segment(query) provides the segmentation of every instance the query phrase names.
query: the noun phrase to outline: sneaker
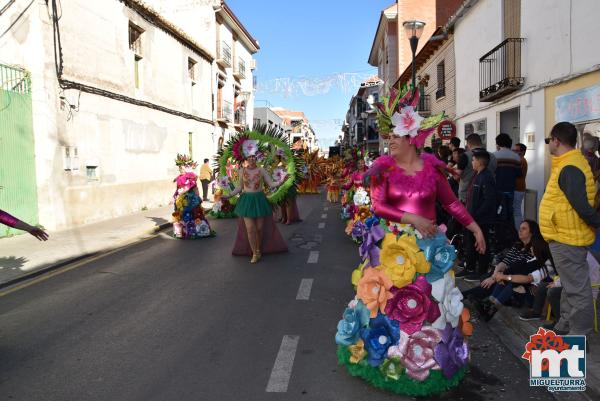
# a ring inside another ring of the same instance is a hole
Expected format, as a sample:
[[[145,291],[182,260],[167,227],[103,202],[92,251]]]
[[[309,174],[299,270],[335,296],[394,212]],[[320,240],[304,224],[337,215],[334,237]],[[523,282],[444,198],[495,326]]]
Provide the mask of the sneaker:
[[[464,269],[456,273],[455,274],[455,278],[463,278],[468,275],[474,273],[465,269]]]
[[[468,282],[480,282],[483,276],[477,273],[471,272],[464,276],[464,280]]]
[[[539,313],[535,313],[533,310],[529,310],[519,314],[519,319],[523,321],[541,320],[541,316]]]

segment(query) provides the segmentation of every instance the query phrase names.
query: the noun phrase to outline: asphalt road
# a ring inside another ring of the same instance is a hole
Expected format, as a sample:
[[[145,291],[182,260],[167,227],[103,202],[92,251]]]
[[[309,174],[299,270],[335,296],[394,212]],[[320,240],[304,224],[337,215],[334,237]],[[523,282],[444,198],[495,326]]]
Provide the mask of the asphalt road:
[[[230,250],[236,227],[234,220],[213,221],[218,234],[217,238],[195,241],[175,241],[165,233],[7,295],[0,298],[0,400],[62,401],[289,400],[398,400],[403,398],[379,391],[352,377],[336,364],[334,334],[343,309],[354,294],[349,275],[358,262],[357,247],[344,235],[338,207],[325,203],[323,196],[300,196],[299,203],[304,222],[291,226],[279,226],[290,247],[290,253],[265,256],[259,264],[251,265],[246,257],[231,257]],[[495,400],[554,399],[545,390],[531,389],[528,384],[528,371],[499,341],[486,325],[477,322],[471,344],[473,351],[470,372],[459,388],[437,399],[456,400]]]

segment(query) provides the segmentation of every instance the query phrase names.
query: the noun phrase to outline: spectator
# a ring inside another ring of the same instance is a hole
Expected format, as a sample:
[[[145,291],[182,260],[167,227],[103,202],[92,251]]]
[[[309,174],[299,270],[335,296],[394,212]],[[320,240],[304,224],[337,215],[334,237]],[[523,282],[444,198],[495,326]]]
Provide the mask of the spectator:
[[[451,153],[452,153],[449,147],[445,145],[441,145],[437,150],[437,155],[438,159],[442,161],[446,164],[448,163],[451,157]]]
[[[515,145],[513,151],[520,157],[521,163],[521,176],[516,179],[514,197],[514,202],[513,206],[515,226],[518,230],[523,218],[523,213],[522,211],[523,201],[526,189],[526,178],[528,166],[525,156],[527,148],[524,144],[520,143]]]
[[[432,148],[428,146],[426,146],[423,148],[423,152],[431,154],[434,154],[434,152]]]
[[[473,152],[472,161],[472,167],[475,172],[468,189],[466,207],[473,218],[482,229],[486,242],[486,250],[484,254],[479,254],[475,248],[475,238],[467,232],[464,237],[466,261],[465,268],[455,276],[462,277],[469,281],[479,281],[483,275],[487,273],[490,263],[490,259],[489,242],[492,228],[496,218],[496,187],[493,175],[488,168],[490,161],[490,154],[486,151],[482,149],[477,149]]]
[[[595,180],[597,180],[600,173],[600,159],[596,153],[599,147],[599,139],[596,137],[588,133],[584,134],[582,152],[589,164],[593,175]]]
[[[595,229],[600,228],[600,217],[592,206],[596,190],[593,176],[589,164],[579,150],[575,149],[577,141],[577,130],[573,124],[566,122],[559,122],[551,129],[550,136],[545,139],[552,156],[552,168],[545,192],[540,205],[539,218],[541,231],[549,245],[557,271],[560,276],[563,289],[561,297],[561,315],[554,329],[557,334],[585,335],[592,331],[593,311],[593,300],[588,268],[586,258],[588,246],[595,242]]]
[[[450,139],[449,148],[451,152],[454,152],[456,149],[460,148],[460,144],[461,140],[457,137],[454,137]]]
[[[199,177],[202,185],[203,195],[203,201],[208,201],[208,186],[210,182],[212,179],[212,175],[211,170],[209,164],[209,159],[205,158],[202,166],[200,171],[200,175]]]
[[[512,140],[508,134],[502,133],[496,137],[496,142],[497,150],[495,154],[497,161],[496,178],[496,182],[498,190],[502,195],[502,215],[504,220],[513,224],[514,216],[513,210],[514,200],[514,195],[517,178],[522,176],[521,165],[521,157],[511,150],[512,144]]]
[[[519,240],[506,254],[496,266],[491,276],[481,281],[480,286],[466,291],[462,294],[477,305],[484,320],[489,321],[500,308],[509,304],[513,296],[513,288],[522,284],[525,288],[525,297],[530,303],[534,296],[535,288],[554,273],[550,251],[546,242],[542,236],[538,224],[531,220],[524,220],[520,226],[519,231]]]
[[[485,150],[482,144],[481,137],[477,134],[470,134],[466,139],[466,150],[459,160],[457,167],[457,172],[460,176],[459,187],[459,199],[464,203],[466,203],[467,190],[472,178],[475,174],[471,162],[474,150],[479,149]],[[493,175],[496,168],[496,159],[494,155],[490,155],[490,162],[488,168]]]

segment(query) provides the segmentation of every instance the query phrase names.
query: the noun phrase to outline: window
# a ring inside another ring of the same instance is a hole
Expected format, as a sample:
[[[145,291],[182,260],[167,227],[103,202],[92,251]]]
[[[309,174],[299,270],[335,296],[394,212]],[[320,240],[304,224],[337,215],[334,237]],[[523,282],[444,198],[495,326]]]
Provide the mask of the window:
[[[91,181],[95,181],[98,180],[97,173],[97,166],[86,166],[86,171],[87,179]]]
[[[141,38],[144,30],[134,24],[130,22],[129,25],[129,48],[137,55],[141,58],[142,54],[142,47]]]
[[[142,47],[142,43],[141,38],[144,31],[136,25],[130,22],[129,25],[129,49],[133,51],[134,55],[134,78],[135,88],[139,89],[141,85],[141,73]]]
[[[475,133],[479,135],[481,139],[484,148],[487,147],[487,119],[482,119],[468,123],[466,123],[464,127],[465,137],[466,138],[471,134]]]
[[[436,99],[439,99],[445,96],[445,64],[443,60],[442,62],[437,65],[437,84]]]
[[[195,69],[196,69],[196,65],[197,63],[192,58],[188,58],[188,75],[192,82],[192,85],[194,85],[196,80]]]

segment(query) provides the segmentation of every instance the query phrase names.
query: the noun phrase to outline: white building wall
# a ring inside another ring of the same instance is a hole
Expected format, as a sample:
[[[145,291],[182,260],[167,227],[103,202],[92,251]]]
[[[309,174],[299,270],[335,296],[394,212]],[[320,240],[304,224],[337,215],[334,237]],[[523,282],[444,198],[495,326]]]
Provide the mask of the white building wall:
[[[428,84],[425,88],[425,95],[429,95],[432,114],[437,114],[443,111],[450,118],[454,118],[456,109],[455,84],[455,76],[456,72],[453,40],[449,40],[443,44],[427,62],[417,71],[417,75],[422,77],[427,74],[430,78]],[[444,60],[445,70],[445,96],[436,100],[436,92],[438,88],[437,73],[437,66]]]
[[[171,200],[172,180],[176,174],[174,160],[177,153],[188,153],[188,133],[192,132],[193,156],[197,160],[212,154],[203,150],[211,147],[213,125],[102,96],[71,90],[59,91],[54,65],[53,34],[45,4],[37,1],[0,44],[0,62],[21,65],[32,72],[34,128],[40,223],[50,229],[63,228],[121,215],[166,204]],[[151,25],[136,13],[116,0],[97,2],[73,0],[62,11],[60,23],[64,65],[63,78],[198,116],[211,120],[210,64],[167,33]],[[143,35],[142,84],[140,90],[134,87],[133,54],[128,47],[128,28],[129,20],[146,30]],[[198,62],[196,96],[192,107],[190,82],[187,75],[187,57]],[[73,160],[78,170],[64,171],[64,146],[77,147],[79,157]],[[85,172],[88,165],[96,165],[97,180],[89,180]],[[4,25],[7,20],[2,18],[0,23]]]

